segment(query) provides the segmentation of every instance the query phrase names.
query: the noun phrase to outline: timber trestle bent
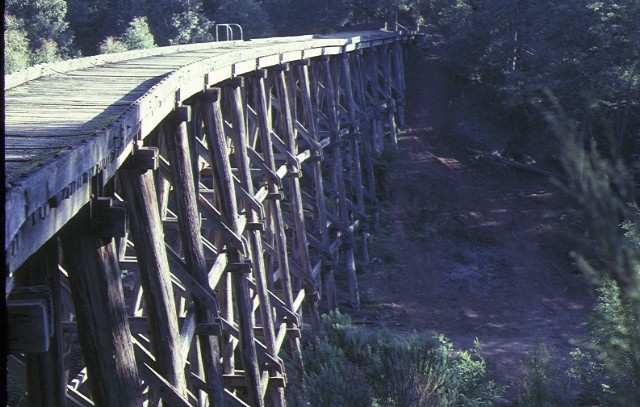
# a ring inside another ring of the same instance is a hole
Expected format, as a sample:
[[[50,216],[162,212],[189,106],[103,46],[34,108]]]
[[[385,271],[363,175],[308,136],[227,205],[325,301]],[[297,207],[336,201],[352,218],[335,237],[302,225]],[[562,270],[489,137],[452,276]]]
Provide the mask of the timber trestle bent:
[[[40,68],[6,78],[5,179],[5,244],[10,356],[9,368],[26,379],[29,405],[118,406],[158,405],[175,406],[284,406],[287,376],[302,370],[301,341],[304,332],[312,338],[320,331],[319,309],[335,309],[339,303],[333,274],[345,272],[348,304],[359,308],[355,253],[368,263],[367,233],[378,221],[373,157],[381,154],[385,144],[396,146],[396,124],[403,125],[404,83],[402,46],[416,36],[411,32],[378,32],[311,36],[162,48],[135,54],[95,57]],[[77,336],[83,358],[78,362],[69,346]],[[293,362],[288,372],[281,357],[285,350]]]

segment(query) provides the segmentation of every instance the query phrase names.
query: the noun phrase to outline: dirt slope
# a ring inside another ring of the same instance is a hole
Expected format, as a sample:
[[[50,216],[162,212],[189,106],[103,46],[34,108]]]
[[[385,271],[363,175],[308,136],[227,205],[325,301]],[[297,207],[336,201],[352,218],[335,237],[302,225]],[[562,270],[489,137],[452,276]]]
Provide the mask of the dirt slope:
[[[465,149],[470,142],[458,133],[456,101],[451,99],[450,76],[446,61],[427,54],[407,69],[407,129],[399,138],[399,154],[389,162],[384,188],[387,198],[383,203],[380,229],[372,238],[371,256],[373,260],[359,278],[363,309],[352,316],[356,322],[390,327],[400,332],[433,331],[444,334],[459,347],[471,347],[476,336],[483,343],[488,365],[499,380],[515,390],[522,382],[522,372],[529,352],[539,343],[547,345],[552,353],[565,358],[573,347],[572,340],[584,334],[582,325],[593,302],[592,290],[572,266],[563,232],[571,221],[571,201],[547,178],[475,157]]]

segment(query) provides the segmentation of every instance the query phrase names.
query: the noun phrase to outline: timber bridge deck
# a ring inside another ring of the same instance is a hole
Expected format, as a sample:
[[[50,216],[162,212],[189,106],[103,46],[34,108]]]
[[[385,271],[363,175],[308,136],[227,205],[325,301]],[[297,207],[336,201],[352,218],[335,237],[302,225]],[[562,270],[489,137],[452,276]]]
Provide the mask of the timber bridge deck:
[[[5,241],[10,370],[27,381],[28,405],[119,406],[163,405],[176,406],[284,406],[287,372],[281,355],[286,352],[295,369],[301,367],[301,339],[303,332],[312,338],[320,331],[319,309],[335,309],[338,303],[333,273],[345,273],[348,283],[347,302],[359,307],[354,250],[367,262],[366,231],[377,223],[374,158],[387,144],[396,145],[396,127],[403,124],[403,45],[415,38],[415,32],[375,32],[279,38],[177,46],[86,58],[33,68],[5,77]],[[83,359],[78,363],[70,347],[76,337]]]

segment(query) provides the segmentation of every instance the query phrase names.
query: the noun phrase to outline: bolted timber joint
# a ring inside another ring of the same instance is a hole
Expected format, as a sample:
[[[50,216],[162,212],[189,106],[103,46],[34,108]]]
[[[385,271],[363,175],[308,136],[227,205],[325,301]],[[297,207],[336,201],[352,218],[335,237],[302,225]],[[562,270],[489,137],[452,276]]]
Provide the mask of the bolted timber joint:
[[[176,107],[175,112],[174,119],[176,123],[189,122],[191,121],[191,107],[186,105],[182,106]]]
[[[320,162],[324,160],[322,149],[314,149],[313,148],[311,157],[308,158],[307,161],[312,162]]]
[[[148,170],[156,171],[159,167],[159,151],[157,147],[140,147],[135,151],[131,160],[132,169],[145,173]]]
[[[281,192],[271,192],[273,193],[268,193],[266,199],[277,200],[282,200],[283,198],[283,193]]]
[[[240,87],[241,88],[245,86],[245,78],[241,76],[237,76],[229,79],[221,83],[221,86],[232,88],[236,88]]]
[[[205,101],[210,102],[215,102],[219,101],[220,97],[220,88],[218,87],[212,87],[214,88],[207,89],[204,93],[204,97]]]
[[[246,225],[246,230],[253,231],[257,231],[264,232],[265,228],[265,226],[263,222],[247,222]]]
[[[289,72],[290,70],[290,63],[282,63],[280,64],[272,67],[272,69],[276,72]]]
[[[226,268],[226,271],[230,273],[246,274],[250,274],[252,269],[252,265],[251,261],[247,260],[247,261],[235,263],[229,263]]]
[[[92,236],[105,238],[120,237],[126,236],[127,228],[127,210],[125,202],[114,202],[113,198],[103,197],[93,198],[90,204],[90,213],[88,234]]]
[[[7,299],[6,308],[7,322],[10,329],[7,335],[9,352],[13,354],[45,352],[49,349],[50,339],[54,332],[53,319],[53,309],[50,289],[45,286],[31,286],[27,287],[17,287],[12,290]]]
[[[257,69],[256,71],[250,72],[245,75],[248,77],[262,79],[266,79],[268,76],[268,71],[265,69]]]
[[[269,384],[274,386],[276,388],[284,388],[286,385],[286,378],[280,375],[275,375],[277,376],[270,376],[269,379]]]
[[[310,65],[310,61],[308,58],[300,60],[291,62],[289,63],[297,67],[302,66],[308,66]]]

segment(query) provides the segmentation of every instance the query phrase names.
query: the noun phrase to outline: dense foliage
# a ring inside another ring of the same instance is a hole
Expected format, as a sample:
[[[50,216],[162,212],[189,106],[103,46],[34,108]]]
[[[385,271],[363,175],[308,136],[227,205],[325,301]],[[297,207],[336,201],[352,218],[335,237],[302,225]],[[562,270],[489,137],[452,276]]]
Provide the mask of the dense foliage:
[[[557,99],[557,104],[581,138],[582,146],[587,146],[592,139],[615,156],[623,155],[628,159],[637,154],[638,129],[640,124],[640,32],[636,27],[640,17],[640,2],[633,0],[608,1],[582,0],[563,2],[528,0],[515,2],[495,1],[458,1],[456,7],[440,9],[434,16],[444,37],[451,41],[451,59],[458,65],[457,74],[463,82],[460,88],[481,92],[482,108],[490,107],[489,120],[497,124],[492,131],[506,133],[504,143],[495,148],[528,149],[544,143],[555,151],[545,153],[557,153],[558,146],[553,143],[548,124],[537,107],[550,94]]]
[[[598,287],[598,300],[587,324],[590,334],[588,340],[573,352],[574,363],[571,372],[584,394],[591,402],[606,405],[637,405],[640,401],[640,213],[636,201],[636,184],[634,178],[634,171],[630,171],[621,158],[613,159],[602,156],[595,147],[585,153],[572,140],[565,144],[564,166],[569,177],[569,190],[578,199],[584,215],[584,234],[576,240],[574,256],[580,270],[592,279]],[[575,136],[568,139],[576,140]]]
[[[305,370],[304,380],[305,388],[294,386],[289,390],[288,405],[297,406],[311,405],[321,407],[349,406],[358,407],[467,406],[491,406],[502,390],[488,378],[486,366],[480,351],[480,344],[470,351],[456,351],[448,340],[440,335],[418,334],[405,338],[383,330],[369,330],[352,325],[348,316],[338,313],[322,316],[327,335],[320,339],[315,350],[307,348],[304,354]]]
[[[413,26],[421,20],[421,11],[429,1],[419,0],[328,0],[321,1],[305,0],[230,0],[226,1],[204,0],[8,0],[5,7],[5,71],[9,73],[34,64],[48,62],[82,55],[86,56],[98,53],[115,52],[156,44],[160,46],[213,41],[216,35],[215,23],[234,23],[242,25],[245,38],[253,38],[277,35],[311,34],[350,28],[382,28],[385,22],[394,22],[396,18],[404,24]],[[139,25],[146,21],[146,27],[138,28],[148,30],[153,38],[139,42],[127,40],[127,31],[134,25]]]

